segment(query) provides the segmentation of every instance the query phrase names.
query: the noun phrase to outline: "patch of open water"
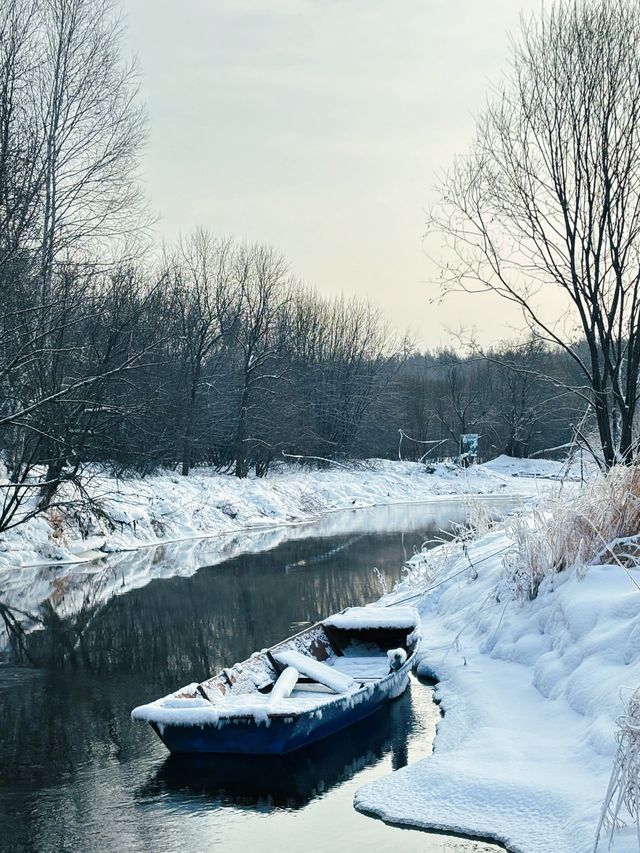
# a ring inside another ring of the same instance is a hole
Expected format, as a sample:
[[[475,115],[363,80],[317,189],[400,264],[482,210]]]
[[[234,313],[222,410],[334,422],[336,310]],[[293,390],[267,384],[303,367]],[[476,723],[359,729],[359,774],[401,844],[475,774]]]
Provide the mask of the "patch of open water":
[[[27,634],[19,653],[37,667],[8,662],[0,667],[0,851],[158,851],[282,851],[285,847],[310,851],[352,851],[370,845],[378,851],[421,851],[431,853],[489,853],[500,848],[478,841],[391,827],[353,810],[353,793],[362,784],[430,754],[438,716],[430,686],[413,679],[409,691],[370,718],[321,743],[283,758],[171,758],[149,727],[130,722],[131,707],[205,676],[346,606],[371,602],[383,592],[374,565],[390,587],[402,577],[402,563],[422,544],[466,517],[462,502],[436,502],[335,513],[311,525],[279,533],[275,542],[245,534],[245,546],[254,552],[228,557],[229,541],[190,544],[189,559],[203,566],[184,575],[184,546],[113,557],[92,568],[50,569],[58,582],[37,607],[43,627]],[[511,504],[501,500],[494,505],[506,509]]]

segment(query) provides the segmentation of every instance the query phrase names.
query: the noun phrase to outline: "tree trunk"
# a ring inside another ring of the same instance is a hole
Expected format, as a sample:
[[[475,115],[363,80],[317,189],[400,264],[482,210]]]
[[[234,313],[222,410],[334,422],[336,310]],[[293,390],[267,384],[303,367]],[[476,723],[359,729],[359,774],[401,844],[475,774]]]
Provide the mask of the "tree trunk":
[[[246,448],[246,430],[247,412],[249,391],[247,381],[245,380],[241,399],[235,444],[235,455],[236,459],[235,470],[235,476],[239,478],[245,478],[248,472]]]
[[[615,462],[615,456],[612,438],[609,407],[603,396],[603,392],[596,391],[595,396],[595,407],[597,427],[603,454],[604,463],[607,470],[612,467]]]
[[[192,465],[193,445],[193,426],[197,408],[197,390],[201,371],[197,370],[193,376],[187,410],[187,418],[183,438],[182,467],[181,472],[182,476],[188,476]]]
[[[43,511],[48,508],[60,484],[65,460],[58,456],[49,462],[45,478],[45,482],[40,489],[40,497],[38,503],[39,509]]]
[[[621,410],[621,423],[619,447],[619,454],[622,461],[626,464],[632,464],[634,457],[633,436],[632,432],[633,424],[633,411],[629,411],[629,409]]]

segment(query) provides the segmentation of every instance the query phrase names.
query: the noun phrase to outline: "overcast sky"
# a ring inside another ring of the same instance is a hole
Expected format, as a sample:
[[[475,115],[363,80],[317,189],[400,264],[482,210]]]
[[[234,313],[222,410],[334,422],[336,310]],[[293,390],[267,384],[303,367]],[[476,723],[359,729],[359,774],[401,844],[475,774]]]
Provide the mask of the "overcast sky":
[[[154,208],[160,212],[159,234],[170,240],[200,224],[214,232],[272,244],[286,256],[294,273],[326,294],[343,292],[370,297],[396,327],[411,327],[422,345],[432,347],[449,341],[448,329],[474,326],[485,341],[506,336],[519,319],[484,296],[453,297],[438,306],[429,303],[437,294],[437,271],[427,257],[421,240],[435,176],[468,147],[473,135],[474,117],[485,101],[490,82],[498,79],[508,57],[508,33],[517,31],[519,14],[539,9],[540,0],[122,0],[131,47],[138,57],[142,74],[142,94],[148,108],[151,135],[144,161],[144,176]]]

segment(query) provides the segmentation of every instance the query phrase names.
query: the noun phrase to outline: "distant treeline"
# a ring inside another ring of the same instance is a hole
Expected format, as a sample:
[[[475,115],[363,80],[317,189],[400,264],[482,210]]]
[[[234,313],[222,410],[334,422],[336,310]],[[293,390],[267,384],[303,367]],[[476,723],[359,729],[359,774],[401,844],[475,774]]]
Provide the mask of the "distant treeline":
[[[457,454],[460,434],[479,433],[482,459],[502,453],[521,456],[568,442],[581,415],[575,395],[564,390],[572,381],[569,357],[534,343],[497,349],[484,355],[462,357],[451,351],[420,354],[391,332],[374,307],[356,300],[324,298],[292,280],[281,257],[271,249],[214,239],[200,230],[154,270],[130,265],[107,272],[59,266],[52,278],[50,304],[38,306],[37,276],[15,275],[7,291],[17,300],[2,318],[3,412],[2,440],[10,477],[18,481],[35,465],[48,465],[48,484],[77,471],[81,463],[100,461],[120,471],[148,473],[160,466],[178,467],[186,476],[194,465],[205,464],[244,477],[251,470],[264,475],[272,461],[290,457],[335,459],[372,457],[436,459]]]

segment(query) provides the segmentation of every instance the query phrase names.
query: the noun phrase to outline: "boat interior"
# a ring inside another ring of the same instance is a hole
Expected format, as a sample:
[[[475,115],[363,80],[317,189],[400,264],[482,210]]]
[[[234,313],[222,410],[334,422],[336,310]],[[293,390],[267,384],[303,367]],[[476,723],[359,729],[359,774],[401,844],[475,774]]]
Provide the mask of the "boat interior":
[[[238,663],[196,686],[197,694],[227,713],[241,713],[244,705],[250,703],[265,704],[274,715],[298,712],[319,706],[374,682],[379,681],[404,664],[414,651],[417,641],[415,634],[415,620],[411,615],[401,624],[381,626],[361,617],[351,624],[339,615],[312,626],[270,648],[255,653],[245,661]]]

